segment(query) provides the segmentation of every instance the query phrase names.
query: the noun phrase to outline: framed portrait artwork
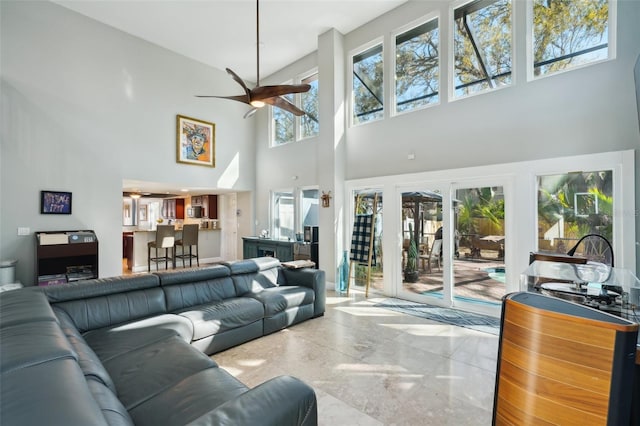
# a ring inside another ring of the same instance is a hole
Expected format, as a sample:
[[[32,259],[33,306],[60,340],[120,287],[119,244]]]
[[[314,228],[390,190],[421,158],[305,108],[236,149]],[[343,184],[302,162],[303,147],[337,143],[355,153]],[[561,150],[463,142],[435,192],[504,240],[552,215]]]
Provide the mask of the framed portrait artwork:
[[[72,212],[72,193],[70,192],[50,191],[45,190],[41,191],[40,204],[40,214],[65,214],[70,215]]]
[[[215,167],[215,124],[188,117],[177,115],[177,162],[211,167]]]

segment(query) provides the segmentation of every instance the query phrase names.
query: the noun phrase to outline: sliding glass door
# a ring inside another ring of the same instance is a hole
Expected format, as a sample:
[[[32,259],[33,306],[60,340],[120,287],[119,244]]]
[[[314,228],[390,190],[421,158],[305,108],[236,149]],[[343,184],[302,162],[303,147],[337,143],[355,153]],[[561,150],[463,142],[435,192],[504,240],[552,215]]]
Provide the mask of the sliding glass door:
[[[461,302],[499,306],[505,293],[505,239],[505,202],[503,186],[463,186],[454,190],[455,196],[452,204],[454,229],[451,263],[453,270],[453,297],[456,302]]]
[[[414,190],[400,192],[401,203],[400,228],[402,232],[402,292],[418,296],[442,298],[445,287],[443,261],[443,199],[441,190],[433,187],[424,187]]]
[[[505,230],[505,198],[504,183],[497,181],[475,181],[468,183],[427,184],[409,189],[398,189],[397,195],[400,201],[399,228],[402,236],[400,281],[398,292],[401,297],[443,306],[464,306],[474,310],[494,313],[499,309],[502,297],[506,292],[505,242],[507,238]]]

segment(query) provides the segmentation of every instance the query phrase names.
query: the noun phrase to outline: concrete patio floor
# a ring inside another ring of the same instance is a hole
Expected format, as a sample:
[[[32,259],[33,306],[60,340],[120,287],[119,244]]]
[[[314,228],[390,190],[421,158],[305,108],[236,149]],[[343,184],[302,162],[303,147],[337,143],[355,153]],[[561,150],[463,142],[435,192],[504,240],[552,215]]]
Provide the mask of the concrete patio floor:
[[[462,252],[460,258],[453,260],[454,268],[454,297],[459,297],[500,304],[506,288],[504,283],[489,276],[487,268],[504,268],[504,260],[496,257],[491,253],[484,253],[478,258],[465,257]],[[402,282],[405,289],[418,294],[443,291],[443,269],[433,265],[431,271],[420,269],[419,280],[415,283]],[[383,288],[383,281],[382,270],[372,271],[369,291],[382,292]],[[351,282],[358,289],[365,289],[366,279],[358,278]]]

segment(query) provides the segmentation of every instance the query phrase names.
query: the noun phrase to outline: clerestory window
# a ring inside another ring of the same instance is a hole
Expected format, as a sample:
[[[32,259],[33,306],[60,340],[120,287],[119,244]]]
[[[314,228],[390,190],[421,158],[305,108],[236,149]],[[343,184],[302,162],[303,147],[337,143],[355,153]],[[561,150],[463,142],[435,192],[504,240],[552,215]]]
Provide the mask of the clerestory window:
[[[271,108],[272,112],[272,145],[275,146],[281,145],[295,141],[295,116],[291,113],[282,109],[274,107],[275,108]],[[295,103],[294,94],[282,96],[291,103]]]
[[[301,109],[307,113],[304,116],[300,117],[300,138],[305,138],[317,136],[319,132],[319,109],[318,86],[318,73],[316,72],[311,75],[301,80],[301,83],[310,85],[311,89],[307,92],[301,94]]]
[[[512,9],[511,0],[477,0],[454,9],[454,70],[453,75],[454,97],[458,98],[510,85],[512,81]]]
[[[352,78],[353,96],[353,124],[357,124],[382,119],[384,115],[383,86],[383,45],[380,43],[360,53],[353,56],[352,60],[353,80]]]
[[[533,12],[531,16],[532,21],[533,43],[532,64],[534,77],[547,75],[610,58],[609,39],[610,0],[533,0]]]
[[[395,61],[395,113],[410,111],[430,105],[439,103],[439,36],[438,19],[436,18],[401,33],[395,37],[396,50]]]
[[[296,83],[302,83],[309,84],[312,88],[307,92],[295,95],[291,94],[283,97],[307,113],[305,115],[298,117],[291,113],[279,108],[272,108],[271,119],[271,146],[277,146],[319,135],[319,126],[318,113],[319,109],[318,86],[318,74],[315,70],[314,72],[303,77],[295,79]]]

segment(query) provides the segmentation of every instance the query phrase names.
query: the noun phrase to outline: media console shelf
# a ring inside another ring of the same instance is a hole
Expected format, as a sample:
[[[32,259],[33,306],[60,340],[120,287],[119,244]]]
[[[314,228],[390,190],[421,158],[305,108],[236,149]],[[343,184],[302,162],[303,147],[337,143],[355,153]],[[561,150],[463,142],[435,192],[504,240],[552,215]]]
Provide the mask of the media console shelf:
[[[79,230],[75,231],[62,231],[36,232],[36,269],[38,285],[51,285],[98,277],[98,240],[94,232],[90,230]]]

